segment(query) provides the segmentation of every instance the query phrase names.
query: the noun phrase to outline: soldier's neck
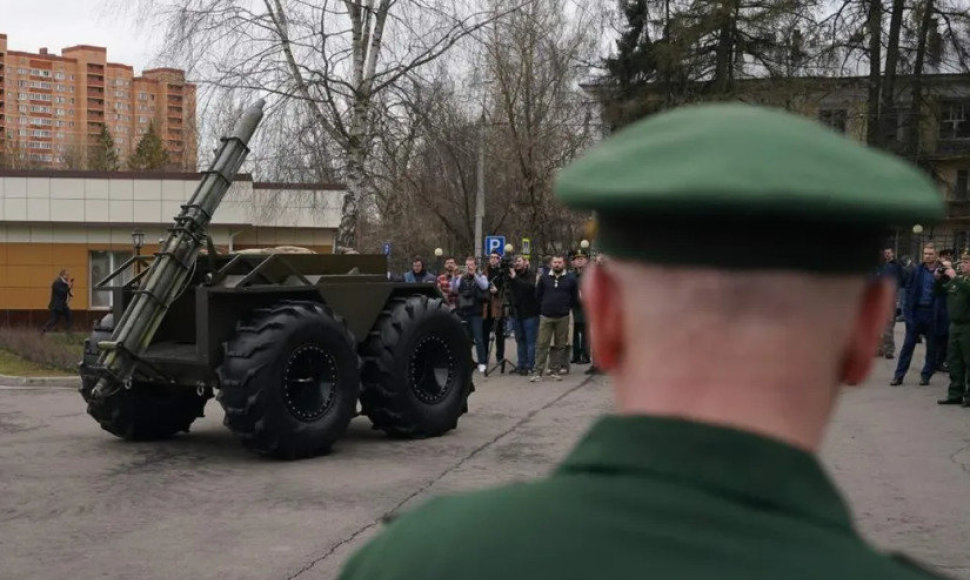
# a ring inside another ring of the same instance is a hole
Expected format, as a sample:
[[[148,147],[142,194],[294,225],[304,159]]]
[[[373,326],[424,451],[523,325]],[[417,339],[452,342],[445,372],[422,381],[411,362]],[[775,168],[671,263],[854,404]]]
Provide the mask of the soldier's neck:
[[[678,377],[669,372],[653,376],[614,377],[617,410],[618,414],[674,417],[744,430],[782,441],[815,454],[819,449],[834,402],[836,387],[793,378],[787,381],[769,382],[750,376],[697,376],[691,379],[689,372]]]

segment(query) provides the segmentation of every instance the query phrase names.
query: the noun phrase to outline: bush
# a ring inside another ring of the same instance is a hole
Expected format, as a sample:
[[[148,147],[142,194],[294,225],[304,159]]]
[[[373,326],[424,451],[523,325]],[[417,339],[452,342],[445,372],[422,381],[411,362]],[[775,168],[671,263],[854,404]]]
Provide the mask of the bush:
[[[85,336],[78,334],[52,334],[42,335],[36,329],[8,327],[0,327],[0,349],[6,350],[34,363],[70,372],[75,372],[83,354],[83,343]]]

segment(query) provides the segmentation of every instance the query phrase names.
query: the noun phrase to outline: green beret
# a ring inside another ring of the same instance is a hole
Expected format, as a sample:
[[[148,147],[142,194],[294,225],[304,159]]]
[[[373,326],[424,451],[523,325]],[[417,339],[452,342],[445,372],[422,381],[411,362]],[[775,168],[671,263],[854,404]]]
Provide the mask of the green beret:
[[[607,254],[649,262],[746,269],[784,269],[829,272],[865,271],[876,261],[892,228],[939,222],[943,216],[942,196],[932,181],[918,169],[896,157],[862,145],[804,117],[777,110],[741,104],[718,104],[685,107],[652,116],[620,131],[594,147],[558,174],[555,187],[556,196],[570,208],[596,211],[598,224],[597,247]]]

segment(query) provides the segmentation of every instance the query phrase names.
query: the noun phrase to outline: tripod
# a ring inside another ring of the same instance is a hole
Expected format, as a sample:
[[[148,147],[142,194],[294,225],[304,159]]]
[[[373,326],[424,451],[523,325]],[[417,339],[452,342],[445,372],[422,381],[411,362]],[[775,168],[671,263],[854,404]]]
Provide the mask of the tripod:
[[[503,283],[499,296],[502,303],[501,311],[501,315],[490,319],[492,323],[488,335],[483,338],[487,341],[486,349],[486,353],[490,355],[492,342],[492,337],[494,334],[496,349],[496,361],[494,365],[486,369],[484,376],[488,376],[499,368],[502,375],[506,373],[506,364],[513,364],[505,358],[505,328],[508,319],[511,313],[511,306],[508,299],[506,284]],[[503,341],[501,350],[498,341]],[[502,356],[497,355],[502,351]]]

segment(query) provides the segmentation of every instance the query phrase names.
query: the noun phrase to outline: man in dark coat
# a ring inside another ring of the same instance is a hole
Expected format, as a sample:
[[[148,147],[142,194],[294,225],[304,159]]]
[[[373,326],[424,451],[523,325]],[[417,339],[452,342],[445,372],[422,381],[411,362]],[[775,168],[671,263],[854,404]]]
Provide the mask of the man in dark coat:
[[[883,250],[883,262],[880,266],[877,272],[879,276],[889,279],[895,284],[897,288],[901,288],[903,280],[903,270],[896,260],[892,249],[887,248]],[[882,356],[888,359],[894,358],[895,351],[894,330],[896,319],[896,313],[894,308],[888,320],[886,329],[883,335],[880,348],[877,352],[877,356]]]
[[[55,327],[62,317],[65,322],[65,330],[70,331],[72,323],[72,318],[69,304],[69,300],[73,295],[72,291],[73,287],[73,279],[69,278],[67,270],[61,270],[58,276],[51,285],[51,295],[49,303],[49,309],[51,314],[49,319],[42,329],[43,334]]]

